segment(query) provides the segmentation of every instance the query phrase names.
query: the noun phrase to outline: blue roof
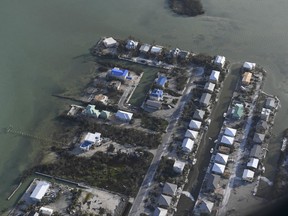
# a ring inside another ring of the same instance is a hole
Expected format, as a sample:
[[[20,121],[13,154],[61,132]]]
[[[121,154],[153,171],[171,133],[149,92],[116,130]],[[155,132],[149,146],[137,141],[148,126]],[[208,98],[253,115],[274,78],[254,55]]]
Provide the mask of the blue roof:
[[[164,76],[160,76],[157,81],[157,85],[164,87],[165,83],[167,82],[167,78]]]
[[[163,95],[163,90],[158,89],[154,89],[151,93],[150,96],[157,97],[162,97]]]
[[[84,141],[80,146],[80,147],[84,148],[89,146],[93,144],[92,143],[88,141]]]
[[[124,69],[126,70],[122,70],[118,68],[114,68],[111,70],[111,74],[114,76],[122,76],[126,77],[128,74],[128,70]]]

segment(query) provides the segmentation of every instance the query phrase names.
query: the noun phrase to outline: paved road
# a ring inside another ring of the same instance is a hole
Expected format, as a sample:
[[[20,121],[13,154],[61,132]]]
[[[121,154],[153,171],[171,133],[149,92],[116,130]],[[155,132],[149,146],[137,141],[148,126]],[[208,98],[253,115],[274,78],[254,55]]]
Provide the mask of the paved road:
[[[175,127],[176,127],[177,122],[183,111],[186,101],[188,101],[191,95],[189,94],[192,88],[193,84],[191,83],[191,79],[190,79],[186,88],[181,98],[177,108],[174,112],[171,117],[167,128],[167,132],[163,137],[162,144],[159,146],[148,170],[137,195],[130,210],[129,215],[132,216],[139,215],[144,212],[145,207],[144,206],[144,200],[147,196],[148,193],[150,189],[150,184],[153,180],[155,174],[159,165],[162,156],[169,144],[170,139]]]

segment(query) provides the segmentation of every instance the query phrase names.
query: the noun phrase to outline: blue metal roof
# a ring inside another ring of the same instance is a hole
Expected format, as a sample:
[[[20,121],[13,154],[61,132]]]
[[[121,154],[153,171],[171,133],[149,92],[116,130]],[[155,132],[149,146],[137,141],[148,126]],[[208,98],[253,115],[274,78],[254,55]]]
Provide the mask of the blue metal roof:
[[[167,78],[164,76],[160,76],[157,81],[157,85],[164,87],[165,83],[167,82]]]
[[[88,141],[84,141],[80,146],[80,147],[84,148],[92,145],[92,143]]]
[[[163,95],[163,90],[158,89],[154,89],[151,93],[150,96],[157,97],[162,97]]]
[[[128,74],[128,70],[124,69],[126,70],[122,70],[118,68],[114,68],[111,70],[111,74],[114,76],[122,76],[126,77]]]

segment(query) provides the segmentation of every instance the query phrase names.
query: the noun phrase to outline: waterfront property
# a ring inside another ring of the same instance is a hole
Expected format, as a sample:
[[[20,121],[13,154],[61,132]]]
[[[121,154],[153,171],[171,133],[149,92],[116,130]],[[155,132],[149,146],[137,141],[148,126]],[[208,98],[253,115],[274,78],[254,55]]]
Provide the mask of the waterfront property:
[[[162,51],[163,48],[159,46],[155,45],[154,47],[153,45],[150,51],[151,54],[160,55]]]
[[[254,68],[255,70],[256,64],[257,63],[245,62],[244,63],[242,67],[243,70],[248,71],[252,71]]]
[[[227,59],[223,56],[217,55],[214,60],[214,64],[221,69],[224,67],[226,60]]]
[[[259,160],[258,158],[250,158],[247,164],[247,166],[248,168],[256,170],[258,168]]]
[[[47,192],[50,186],[50,184],[48,182],[44,181],[38,181],[35,188],[30,196],[31,199],[35,201],[40,202],[44,196]]]
[[[121,68],[114,67],[114,68],[108,71],[107,76],[108,77],[113,79],[117,79],[123,81],[127,78],[129,73],[128,74],[128,70],[124,69],[119,69]]]
[[[136,49],[139,43],[139,42],[132,40],[128,40],[126,46],[125,45],[126,49],[131,50]]]
[[[87,106],[83,112],[84,115],[90,116],[98,118],[100,114],[100,111],[95,108],[95,105],[90,105],[91,104],[87,105]]]
[[[115,47],[119,44],[118,43],[114,38],[110,37],[106,38],[103,40],[103,43],[106,48],[110,48]]]
[[[85,136],[83,140],[80,145],[80,149],[87,151],[94,145],[98,146],[100,145],[102,140],[101,137],[101,133],[95,132],[96,133],[92,133],[88,132]]]
[[[108,99],[108,97],[107,96],[102,94],[99,94],[95,96],[94,99],[95,102],[100,102],[104,104],[105,105],[107,105]]]
[[[254,157],[260,159],[261,159],[263,155],[262,150],[262,149],[261,145],[255,144],[254,144],[250,152],[250,157]]]
[[[275,100],[274,98],[268,97],[265,101],[265,108],[272,110],[275,109],[276,105]]]
[[[145,44],[141,45],[141,46],[139,50],[141,53],[148,53],[151,47],[152,46],[148,44]]]
[[[261,115],[261,119],[267,121],[268,121],[271,113],[271,110],[266,108],[262,108]]]
[[[246,72],[243,74],[242,83],[244,85],[249,85],[251,81],[252,75],[252,73],[250,72]]]
[[[218,83],[220,75],[220,71],[212,70],[211,74],[209,78],[209,81],[213,83]]]
[[[262,144],[263,143],[265,138],[265,134],[255,133],[253,138],[253,142],[255,142],[257,144]]]

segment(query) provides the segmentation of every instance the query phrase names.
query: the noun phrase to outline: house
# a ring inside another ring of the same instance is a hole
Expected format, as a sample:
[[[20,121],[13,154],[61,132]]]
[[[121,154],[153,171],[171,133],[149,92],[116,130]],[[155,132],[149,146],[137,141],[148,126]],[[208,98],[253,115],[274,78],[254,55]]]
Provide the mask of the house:
[[[225,65],[226,58],[223,56],[221,56],[217,55],[214,60],[214,64],[218,67],[222,69]]]
[[[170,50],[170,52],[173,57],[177,57],[179,54],[181,50],[178,48],[174,48],[176,49]]]
[[[247,164],[248,169],[249,168],[256,169],[258,168],[259,160],[258,158],[250,158],[248,163]]]
[[[116,118],[122,121],[129,122],[132,120],[133,115],[134,114],[129,112],[118,110],[115,116],[116,116]]]
[[[165,183],[163,187],[162,194],[170,196],[174,196],[176,194],[177,190],[177,185],[175,184],[170,183],[166,182]]]
[[[204,87],[204,90],[210,93],[213,93],[214,92],[215,84],[210,82],[207,82]]]
[[[226,135],[230,137],[235,137],[237,132],[237,130],[229,127],[226,127],[224,133],[224,135]]]
[[[41,215],[46,216],[51,216],[53,213],[53,209],[52,209],[45,207],[41,207],[39,210],[41,214]]]
[[[105,119],[109,119],[110,115],[111,117],[111,112],[104,110],[102,110],[99,116],[99,118]]]
[[[248,169],[244,169],[243,176],[242,174],[242,179],[246,181],[253,182],[254,176],[255,173],[253,173],[255,172]]]
[[[140,47],[139,51],[143,53],[148,53],[151,47],[152,46],[148,44],[144,44]]]
[[[119,81],[114,80],[109,83],[108,88],[109,88],[113,90],[119,90],[121,86],[121,82]]]
[[[201,106],[207,107],[210,103],[211,98],[211,94],[207,93],[203,93],[200,99],[200,102]]]
[[[164,88],[167,81],[167,77],[163,76],[159,76],[156,82],[156,86],[160,88]]]
[[[177,160],[176,159],[173,165],[173,170],[177,173],[182,174],[183,171],[185,166],[185,163],[181,161]]]
[[[234,137],[230,137],[230,136],[223,135],[221,139],[221,143],[229,146],[232,146],[234,142]]]
[[[197,216],[206,215],[210,215],[212,212],[214,205],[214,203],[210,201],[205,198],[201,199],[198,199],[195,205],[195,207],[193,211],[193,215]]]
[[[201,121],[203,120],[205,115],[205,111],[203,110],[196,109],[193,115],[193,119]]]
[[[255,146],[254,144],[250,152],[250,157],[252,157],[256,158],[261,159],[262,155],[262,147],[259,145],[255,144]]]
[[[125,47],[127,47],[125,48],[129,50],[136,49],[139,43],[139,42],[132,40],[128,40]]]
[[[222,175],[224,173],[225,169],[225,165],[217,163],[214,163],[213,167],[212,168],[212,172],[218,174]]]
[[[162,209],[164,208],[157,207],[154,212],[153,215],[154,216],[166,216],[168,212],[168,210],[166,209]]]
[[[182,150],[187,153],[189,153],[193,150],[194,142],[193,140],[189,138],[185,138],[182,143]]]
[[[150,99],[146,100],[146,104],[145,102],[147,108],[158,110],[161,109],[162,105],[162,102],[154,100],[151,100]]]
[[[108,77],[113,79],[117,79],[123,81],[127,78],[128,74],[128,70],[124,69],[123,70],[119,68],[115,67],[114,68],[108,71],[107,76]]]
[[[50,184],[48,182],[44,181],[38,181],[36,186],[31,195],[30,196],[31,199],[38,202],[38,201],[42,201],[41,200],[48,190],[50,186]]]
[[[268,125],[266,121],[261,120],[257,123],[256,127],[256,131],[259,133],[266,133],[264,132],[268,129]]]
[[[107,105],[108,97],[107,96],[102,94],[99,94],[95,96],[94,99],[95,102],[100,102],[104,104],[105,105]]]
[[[219,80],[220,75],[220,71],[212,70],[211,74],[209,78],[209,81],[213,83],[217,83]]]
[[[186,138],[189,138],[193,140],[196,140],[198,135],[198,132],[193,130],[187,129],[185,135]]]
[[[178,55],[178,56],[180,59],[184,59],[188,58],[188,57],[190,53],[190,52],[182,50],[181,49]]]
[[[217,175],[209,173],[206,181],[206,189],[210,191],[213,191],[219,187],[220,177],[221,176]]]
[[[218,151],[221,153],[226,154],[230,154],[231,150],[229,147],[219,145],[221,146],[218,147]]]
[[[270,116],[271,110],[266,108],[262,108],[261,115],[261,119],[265,121],[268,121]]]
[[[189,124],[189,129],[195,130],[198,131],[200,130],[202,123],[202,122],[195,120],[191,120]]]
[[[228,163],[228,157],[230,156],[225,154],[219,153],[217,153],[214,160],[216,164],[217,163],[221,164],[226,165],[227,161]]]
[[[158,206],[165,208],[168,208],[170,206],[172,199],[172,197],[161,194],[158,200]]]
[[[255,142],[257,144],[262,144],[263,143],[265,138],[265,134],[255,133],[253,138],[253,142]]]
[[[103,41],[103,43],[106,48],[110,48],[115,47],[118,45],[118,42],[114,39],[111,37],[107,37],[109,38],[105,38]]]
[[[101,142],[102,138],[101,140],[101,133],[95,132],[94,134],[89,132],[85,135],[85,136],[81,144],[80,145],[80,149],[84,150],[85,151],[91,150],[89,149],[94,145],[95,145],[99,146]]]
[[[163,99],[163,90],[159,89],[155,89],[150,93],[149,98],[152,100],[157,100],[158,101]]]
[[[162,51],[163,48],[159,46],[155,45],[157,46],[152,46],[151,50],[150,51],[151,54],[160,55]]]
[[[236,103],[232,110],[232,118],[237,119],[239,119],[243,116],[244,112],[244,108],[243,104],[237,103]]]
[[[275,100],[275,99],[270,97],[266,99],[265,102],[265,108],[273,110],[271,109],[274,109],[276,107]]]
[[[257,63],[245,62],[244,61],[243,67],[242,65],[243,70],[247,71],[251,71],[255,68],[256,64]]]
[[[87,105],[87,106],[83,112],[83,114],[90,116],[92,116],[98,118],[100,114],[100,111],[95,108],[95,105],[90,105],[91,104]]]
[[[249,85],[251,81],[252,75],[252,73],[250,72],[246,72],[243,74],[242,81],[242,85]]]

